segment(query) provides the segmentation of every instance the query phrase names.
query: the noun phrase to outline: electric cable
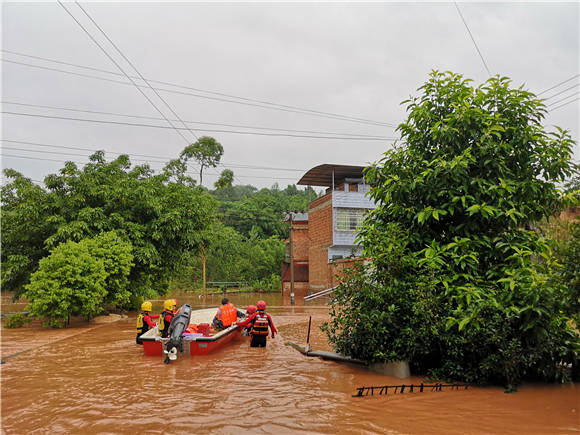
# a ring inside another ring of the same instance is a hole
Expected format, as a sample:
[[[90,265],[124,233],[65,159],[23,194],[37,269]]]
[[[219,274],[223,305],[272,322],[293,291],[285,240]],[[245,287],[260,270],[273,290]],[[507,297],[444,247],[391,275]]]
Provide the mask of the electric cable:
[[[158,159],[165,163],[169,162],[173,158],[165,156],[131,153],[127,153],[112,151],[100,148],[99,149],[82,147],[68,146],[25,141],[21,141],[8,139],[0,139],[0,141],[15,144],[62,149],[67,149],[79,151],[88,151],[93,153],[99,151],[104,151],[104,152],[116,155],[127,155],[133,159],[136,157],[142,157],[150,159]],[[287,168],[274,167],[250,165],[231,163],[220,163],[224,168],[263,170],[273,170],[297,172],[302,172],[306,171],[305,169]],[[33,151],[35,150],[23,149],[26,151]],[[6,149],[9,147],[2,147]]]
[[[174,125],[167,119],[165,115],[141,88],[131,78],[119,64],[115,60],[104,48],[80,22],[64,5],[60,0],[56,0],[67,13],[89,37],[99,48],[115,65],[139,91],[147,100],[166,120],[170,126],[174,127]],[[185,137],[181,131],[176,130],[177,132],[186,142],[189,146],[190,141]]]
[[[466,22],[456,1],[454,1],[455,6],[467,30],[476,49],[480,57],[489,76],[491,77],[492,75],[482,54],[468,25]]]
[[[580,84],[580,83],[576,83],[576,84],[570,87],[558,92],[557,93],[543,99],[545,101],[549,100],[563,93],[573,89],[579,86]]]
[[[396,140],[396,137],[385,137],[381,138],[367,137],[346,137],[332,136],[310,135],[305,135],[278,133],[251,132],[231,130],[215,129],[198,129],[198,131],[225,133],[232,133],[246,135],[285,137],[307,138],[316,139],[349,140],[368,141],[375,141]],[[65,117],[59,116],[6,111],[1,111],[0,113],[17,116],[22,116],[64,120],[105,124],[133,126],[134,127],[143,127],[165,129],[187,130],[186,128],[173,126],[174,127],[158,125],[105,120],[82,118]]]
[[[85,162],[81,162],[69,160],[57,159],[42,158],[29,156],[22,156],[2,153],[0,155],[3,157],[16,158],[32,160],[45,161],[49,161],[62,163],[70,161],[73,163],[83,165],[90,163],[90,161]],[[271,177],[265,176],[243,175],[237,175],[241,178],[255,178],[277,180],[296,180],[296,178],[284,177]],[[187,172],[187,174],[192,175],[198,175],[191,172]],[[219,175],[218,173],[214,175]]]
[[[175,93],[218,101],[239,104],[267,109],[320,117],[372,125],[385,126],[395,128],[395,124],[372,120],[364,118],[355,117],[293,106],[280,104],[218,92],[205,90],[193,87],[181,85],[169,82],[150,79],[146,79],[150,82],[183,89],[192,90],[198,92],[203,92],[224,97],[238,99],[242,101],[234,101],[229,99],[213,97],[187,92],[179,92],[174,90],[155,87],[156,90]],[[121,84],[128,84],[128,83],[87,74],[80,73],[39,65],[22,62],[6,59],[2,59],[2,61],[24,66],[42,69],[106,81]],[[89,70],[118,76],[122,76],[121,74],[111,71],[42,57],[29,55],[4,49],[0,50],[14,55],[36,59]]]
[[[337,135],[361,137],[366,137],[383,138],[388,139],[387,137],[376,135],[371,135],[359,133],[350,133],[306,130],[288,129],[268,127],[253,126],[247,125],[222,123],[199,121],[191,121],[185,120],[186,123],[197,124],[221,126],[239,128],[252,129],[270,131],[278,131],[304,133]],[[124,114],[120,113],[90,110],[71,108],[25,103],[9,101],[0,101],[0,104],[4,104],[44,109],[68,111],[78,113],[87,113],[141,119],[158,120],[163,120],[163,118],[148,116]]]
[[[143,76],[140,72],[136,67],[119,48],[109,37],[93,18],[89,14],[82,6],[78,1],[74,1],[77,5],[97,28],[122,57],[133,69],[138,75],[140,79],[146,83],[147,85],[157,96],[165,105],[176,118],[181,122],[183,126],[187,128],[189,132],[193,135],[196,140],[200,140],[196,133],[187,126],[179,116],[167,102],[151,85]]]
[[[563,104],[553,108],[549,109],[550,113],[551,112],[555,110],[565,106],[574,102],[580,100],[580,97],[579,97],[567,102]]]
[[[570,94],[563,98],[559,100],[553,102],[547,105],[546,107],[550,107],[563,101],[573,96],[580,94],[580,91],[577,91],[577,92]]]
[[[580,76],[580,74],[577,74],[573,76],[541,92],[535,95],[537,95],[537,96],[541,95],[566,83]]]

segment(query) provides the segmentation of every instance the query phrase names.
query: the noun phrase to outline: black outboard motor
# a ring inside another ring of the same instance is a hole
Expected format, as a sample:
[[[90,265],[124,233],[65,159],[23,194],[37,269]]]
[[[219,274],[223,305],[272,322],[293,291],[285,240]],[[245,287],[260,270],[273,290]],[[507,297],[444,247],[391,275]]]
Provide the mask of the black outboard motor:
[[[169,340],[166,342],[165,347],[164,354],[166,354],[165,363],[169,364],[170,360],[176,360],[178,350],[183,352],[182,345],[182,334],[189,324],[192,307],[186,304],[181,307],[179,313],[171,321],[168,331],[168,336]]]

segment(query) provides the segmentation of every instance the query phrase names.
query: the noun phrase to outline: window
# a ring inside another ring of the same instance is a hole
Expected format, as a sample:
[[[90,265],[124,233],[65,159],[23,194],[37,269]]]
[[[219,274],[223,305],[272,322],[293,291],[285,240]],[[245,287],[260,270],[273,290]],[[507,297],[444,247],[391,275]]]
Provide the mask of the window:
[[[363,209],[352,209],[340,208],[336,210],[336,218],[335,229],[339,231],[352,231],[356,230],[357,226],[362,222],[365,210]]]

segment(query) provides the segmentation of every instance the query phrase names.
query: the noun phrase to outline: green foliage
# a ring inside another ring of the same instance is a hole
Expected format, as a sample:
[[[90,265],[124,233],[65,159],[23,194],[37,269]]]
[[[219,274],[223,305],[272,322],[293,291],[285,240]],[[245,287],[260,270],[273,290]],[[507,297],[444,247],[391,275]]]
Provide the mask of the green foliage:
[[[206,255],[207,281],[240,281],[257,282],[274,274],[279,275],[281,264],[285,255],[284,241],[274,236],[265,239],[259,238],[254,232],[250,237],[246,237],[238,232],[233,228],[218,222],[213,225],[207,237],[207,248]],[[190,266],[186,268],[182,274],[182,280],[186,280],[183,275],[189,276],[189,281],[201,282],[201,259],[198,255],[191,259]]]
[[[279,190],[276,185],[271,189],[262,189],[258,192],[248,195],[237,201],[229,201],[225,197],[220,206],[220,211],[223,215],[223,220],[225,224],[234,228],[248,238],[253,229],[260,238],[273,236],[288,237],[288,225],[283,222],[286,211],[306,211],[309,203],[317,197],[316,191],[309,187],[302,191],[297,189],[293,184],[283,190]]]
[[[202,181],[203,169],[207,167],[216,167],[220,161],[224,151],[223,146],[212,137],[202,136],[194,143],[184,148],[180,156],[181,160],[185,162],[191,158],[194,158],[200,165],[200,179],[199,184],[202,185]]]
[[[16,313],[8,317],[4,323],[4,327],[10,329],[19,328],[23,327],[26,323],[29,323],[32,319],[26,316],[22,313]]]
[[[91,256],[88,239],[80,242],[65,242],[53,249],[48,257],[44,258],[40,261],[38,270],[32,275],[24,296],[30,300],[29,310],[31,315],[40,318],[45,319],[45,323],[54,327],[62,327],[70,316],[79,314],[89,317],[99,312],[107,294],[106,285],[107,273],[102,260]]]
[[[366,255],[372,258],[372,266],[355,274],[337,293],[331,321],[325,326],[331,341],[341,352],[360,358],[376,361],[409,359],[417,371],[441,377],[481,382],[490,381],[515,386],[523,378],[557,379],[561,374],[560,362],[578,364],[580,341],[567,316],[567,289],[557,278],[557,266],[549,241],[529,229],[534,222],[558,212],[564,205],[556,185],[574,173],[571,157],[573,142],[567,132],[558,128],[552,133],[546,133],[541,124],[546,111],[542,101],[523,89],[511,89],[507,78],[495,77],[475,89],[458,74],[433,72],[428,82],[420,88],[422,94],[407,101],[409,118],[398,127],[404,142],[386,153],[381,161],[366,169],[366,176],[372,186],[370,197],[379,205],[366,219],[359,234]]]
[[[114,230],[117,238],[129,241],[132,247],[133,263],[129,277],[131,284],[128,290],[131,295],[115,290],[125,285],[118,275],[111,275],[107,284],[113,286],[109,302],[123,305],[129,301],[165,292],[170,279],[184,266],[191,252],[198,252],[205,231],[215,219],[216,202],[206,191],[181,177],[178,170],[173,171],[167,168],[161,175],[155,175],[147,165],[132,167],[126,155],[107,163],[101,151],[90,156],[90,162],[81,169],[69,161],[60,172],[45,178],[46,189],[36,186],[15,171],[4,171],[10,182],[3,187],[2,284],[19,295],[33,272],[38,268],[39,260],[49,254],[50,250],[67,241],[78,241]]]
[[[216,190],[221,190],[226,188],[231,187],[234,180],[234,175],[233,171],[227,169],[223,171],[222,172],[219,179],[214,183],[214,188],[215,186]]]

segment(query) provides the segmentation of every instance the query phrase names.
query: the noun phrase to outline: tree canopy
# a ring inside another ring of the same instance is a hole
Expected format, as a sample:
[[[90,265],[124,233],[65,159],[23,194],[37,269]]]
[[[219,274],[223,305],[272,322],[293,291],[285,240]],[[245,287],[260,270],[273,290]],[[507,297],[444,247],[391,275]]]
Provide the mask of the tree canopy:
[[[136,297],[165,292],[170,279],[186,260],[186,253],[199,248],[201,234],[215,220],[216,202],[204,189],[169,180],[172,176],[165,172],[156,176],[147,165],[131,167],[128,157],[123,155],[107,163],[101,151],[90,156],[90,162],[81,169],[69,161],[58,173],[45,177],[46,189],[33,185],[31,181],[14,171],[4,171],[10,182],[2,188],[3,235],[2,240],[2,268],[2,286],[20,294],[41,259],[60,244],[70,241],[78,242],[112,230],[131,244],[134,264],[130,271],[131,294]]]
[[[224,152],[223,146],[212,137],[202,136],[194,143],[184,148],[180,156],[181,159],[186,162],[191,158],[192,158],[198,162],[200,166],[200,179],[199,184],[202,185],[203,169],[209,167],[216,167],[219,163]]]
[[[547,133],[542,125],[546,110],[542,101],[522,88],[514,89],[506,77],[493,77],[477,88],[457,74],[433,72],[428,81],[419,89],[420,95],[407,100],[408,119],[397,127],[403,140],[364,172],[372,187],[370,195],[379,206],[368,215],[359,234],[366,255],[372,258],[372,266],[354,276],[337,293],[331,321],[326,326],[330,339],[340,351],[369,361],[410,360],[415,370],[453,379],[502,382],[513,387],[524,377],[552,379],[562,375],[562,362],[578,364],[579,338],[569,323],[567,288],[554,278],[557,265],[547,240],[531,230],[532,223],[560,211],[564,205],[557,185],[575,173],[571,158],[573,142],[567,131],[557,128]]]

